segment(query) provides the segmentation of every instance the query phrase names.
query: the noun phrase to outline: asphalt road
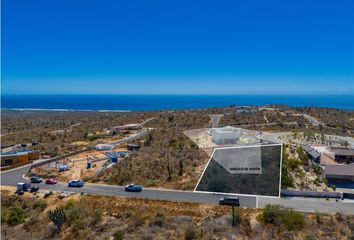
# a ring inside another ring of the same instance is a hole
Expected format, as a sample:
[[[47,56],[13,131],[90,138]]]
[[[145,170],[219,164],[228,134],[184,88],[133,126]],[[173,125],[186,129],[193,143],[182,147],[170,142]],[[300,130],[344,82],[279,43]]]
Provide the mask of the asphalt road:
[[[135,140],[145,135],[149,132],[149,129],[145,129],[137,133],[136,134],[123,139],[109,143],[107,144],[111,144],[116,145],[124,143]]]
[[[213,115],[210,115],[211,119],[211,127],[218,127],[220,119],[225,115],[222,114],[217,114]]]
[[[158,189],[148,188],[139,193],[124,192],[124,187],[107,185],[93,184],[85,184],[85,186],[81,188],[71,188],[67,187],[67,183],[59,183],[55,185],[47,185],[42,183],[37,185],[42,189],[57,191],[64,191],[82,193],[96,195],[117,196],[124,197],[141,198],[182,202],[204,203],[211,204],[218,204],[219,198],[223,196],[214,194],[175,190]],[[309,198],[289,198],[289,199],[270,197],[258,197],[258,204],[256,196],[239,196],[241,206],[251,208],[259,207],[261,208],[268,204],[279,204],[303,212],[311,212],[332,213],[339,212],[347,214],[354,214],[354,201],[340,201]],[[22,177],[29,170],[29,166],[11,170],[1,173],[1,185],[15,186],[19,182],[30,182]]]
[[[223,195],[218,195],[205,193],[201,193],[189,191],[157,189],[148,188],[139,193],[124,192],[124,187],[98,184],[85,184],[85,186],[81,188],[69,188],[66,183],[59,182],[57,185],[49,185],[42,183],[34,185],[40,185],[40,189],[44,189],[56,191],[63,191],[83,193],[99,195],[128,197],[141,198],[160,200],[164,200],[182,202],[190,202],[199,203],[218,204],[219,199]],[[21,168],[7,171],[1,174],[1,185],[15,186],[19,182],[30,182],[22,177],[29,171],[29,165]],[[241,206],[251,208],[256,208],[256,197],[250,196],[239,196]]]

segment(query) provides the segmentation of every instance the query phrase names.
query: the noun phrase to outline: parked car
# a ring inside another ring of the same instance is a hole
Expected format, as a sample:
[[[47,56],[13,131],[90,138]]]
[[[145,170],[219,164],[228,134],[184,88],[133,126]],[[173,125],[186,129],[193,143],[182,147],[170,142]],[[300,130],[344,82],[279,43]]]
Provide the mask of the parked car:
[[[24,195],[24,191],[22,190],[18,190],[15,192],[19,195]]]
[[[39,190],[39,186],[33,186],[30,188],[30,192],[33,193],[38,191]]]
[[[221,205],[227,205],[236,206],[240,206],[239,199],[238,197],[229,196],[225,196],[222,198],[220,198],[219,203]]]
[[[16,192],[20,191],[20,190],[24,191],[28,191],[31,187],[31,184],[29,183],[24,183],[21,182],[17,183],[17,188]]]
[[[50,184],[53,185],[57,183],[57,181],[53,178],[48,178],[50,179],[46,179],[45,182],[46,184]]]
[[[143,190],[143,186],[142,185],[130,184],[125,187],[125,191],[130,192],[141,192]]]
[[[68,182],[68,187],[83,187],[84,185],[84,181],[80,180],[72,180]]]
[[[58,169],[59,171],[60,172],[69,170],[70,167],[69,166],[65,164],[65,165],[58,166],[60,167]]]
[[[43,179],[41,177],[37,176],[32,176],[31,179],[31,183],[41,183]]]

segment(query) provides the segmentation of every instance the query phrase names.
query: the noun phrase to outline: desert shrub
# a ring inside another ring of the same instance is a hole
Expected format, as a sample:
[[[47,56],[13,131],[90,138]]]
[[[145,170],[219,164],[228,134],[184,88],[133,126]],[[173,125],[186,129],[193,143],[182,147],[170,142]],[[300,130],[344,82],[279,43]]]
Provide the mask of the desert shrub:
[[[316,238],[317,237],[313,234],[306,234],[305,236],[305,240],[315,240]]]
[[[117,230],[113,235],[114,240],[123,240],[125,237],[125,235],[123,231],[119,230]]]
[[[99,223],[102,219],[103,212],[102,208],[98,208],[94,210],[92,220],[92,224],[95,225]]]
[[[298,160],[293,158],[289,158],[288,161],[288,166],[293,170],[297,169],[300,165],[302,163]]]
[[[118,184],[119,185],[121,185],[125,183],[126,182],[130,181],[132,178],[132,172],[126,169],[124,169],[118,174],[120,175],[115,176],[114,182]]]
[[[159,226],[160,226],[160,227],[164,225],[165,217],[166,216],[162,213],[157,213],[154,220],[154,225]]]
[[[13,226],[24,222],[26,217],[25,214],[24,210],[22,208],[15,206],[10,209],[9,215],[7,221],[9,225],[13,225]]]
[[[280,221],[281,213],[281,207],[278,205],[266,205],[264,209],[263,208],[262,219],[265,224],[271,224],[275,225],[279,224],[281,220]]]
[[[86,208],[79,203],[75,203],[65,210],[65,216],[66,214],[68,224],[73,227],[74,230],[78,230],[82,229],[86,226],[88,225],[88,212]]]
[[[305,220],[303,215],[292,210],[292,209],[283,207],[278,205],[266,205],[263,211],[262,215],[262,219],[265,224],[271,224],[275,226],[284,226],[289,230],[298,230],[303,228],[305,224]]]
[[[322,224],[323,222],[323,215],[321,213],[317,212],[316,213],[316,221],[318,224]]]
[[[285,209],[283,212],[282,219],[285,225],[289,231],[292,230],[299,230],[303,228],[305,224],[305,220],[303,215],[294,211],[291,209]]]
[[[313,165],[312,163],[312,168],[313,170],[317,175],[321,175],[322,173],[322,169],[319,165],[314,163]]]
[[[131,227],[130,229],[134,230],[139,227],[143,225],[144,225],[145,222],[144,221],[142,218],[136,215],[132,215],[130,218],[130,227]]]
[[[47,206],[47,202],[45,200],[37,199],[36,199],[33,204],[33,208],[37,208],[41,210],[42,212]]]
[[[307,162],[308,158],[307,154],[305,152],[301,146],[297,148],[296,151],[300,160],[301,160],[302,164],[305,164]]]
[[[316,186],[320,186],[321,182],[322,183],[320,178],[317,177],[313,182]]]
[[[194,225],[189,225],[186,230],[185,233],[185,240],[192,240],[197,239],[197,234],[196,229]]]
[[[145,184],[147,187],[152,187],[157,186],[160,182],[160,180],[154,179],[148,179]]]
[[[1,221],[2,223],[6,223],[7,222],[9,217],[10,211],[8,208],[2,207],[1,210]]]
[[[242,219],[242,212],[241,208],[236,208],[234,209],[233,218],[233,222],[234,220],[233,224],[236,226],[237,226],[241,223]]]
[[[35,214],[32,214],[29,218],[24,224],[23,226],[26,231],[30,231],[36,228],[36,226],[39,222],[39,217],[37,213],[33,213]]]
[[[336,212],[336,219],[339,221],[343,221],[344,217],[343,219],[343,214],[339,212]]]

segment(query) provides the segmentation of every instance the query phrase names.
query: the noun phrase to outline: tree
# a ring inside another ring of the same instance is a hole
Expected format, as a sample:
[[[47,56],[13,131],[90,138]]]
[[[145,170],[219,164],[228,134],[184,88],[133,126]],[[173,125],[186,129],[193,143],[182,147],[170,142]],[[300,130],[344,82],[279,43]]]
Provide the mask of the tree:
[[[169,152],[166,156],[166,167],[168,174],[168,179],[166,180],[171,180],[172,178],[173,170],[174,172],[173,166],[171,162],[171,159],[170,154]]]
[[[52,222],[56,225],[57,229],[57,233],[59,233],[61,229],[61,226],[65,223],[66,219],[65,213],[63,208],[62,207],[58,207],[53,211],[49,211],[48,214],[49,217]]]

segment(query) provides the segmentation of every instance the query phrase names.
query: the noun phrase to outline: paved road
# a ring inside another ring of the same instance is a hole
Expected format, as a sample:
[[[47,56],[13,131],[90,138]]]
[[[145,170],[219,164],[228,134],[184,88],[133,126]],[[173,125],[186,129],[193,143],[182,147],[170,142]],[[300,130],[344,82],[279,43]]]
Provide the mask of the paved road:
[[[258,197],[258,207],[261,208],[268,204],[278,204],[283,206],[292,208],[298,210],[302,212],[312,212],[329,213],[333,213],[338,212],[354,215],[354,201],[344,201],[338,200],[338,202],[332,199],[330,200],[311,198],[294,198],[288,199],[280,198],[276,198]]]
[[[150,129],[145,129],[133,135],[123,139],[119,140],[109,143],[108,144],[116,145],[124,143],[135,140],[141,137],[142,137],[148,133]]]
[[[213,115],[209,115],[211,118],[211,127],[218,127],[220,119],[225,115],[222,114],[217,114]]]
[[[140,193],[131,193],[125,192],[123,187],[106,185],[92,184],[87,184],[82,188],[68,188],[66,183],[59,183],[56,185],[46,185],[41,183],[39,188],[44,189],[58,191],[65,191],[92,194],[97,195],[118,196],[127,197],[142,198],[183,202],[191,202],[200,203],[217,204],[219,199],[223,195],[218,195],[205,193],[201,193],[189,191],[170,190],[162,189],[155,189],[149,188],[145,189]],[[305,198],[292,198],[288,199],[269,197],[258,197],[258,207],[262,208],[267,204],[279,204],[284,206],[293,208],[298,211],[305,212],[316,212],[329,213],[340,212],[348,214],[354,214],[354,202],[344,201],[339,200],[337,203],[333,200],[328,201],[323,199]],[[28,180],[24,180],[22,176],[29,171],[29,166],[18,168],[1,173],[1,185],[15,186],[19,182],[28,182]],[[257,198],[253,196],[239,196],[241,206],[251,208],[257,207]]]
[[[188,202],[202,203],[217,204],[219,199],[222,195],[217,195],[204,193],[200,193],[188,191],[171,190],[161,189],[145,189],[139,193],[130,193],[124,191],[124,187],[116,186],[105,185],[95,184],[87,184],[82,188],[71,188],[67,187],[67,183],[59,183],[55,185],[47,185],[42,183],[38,184],[42,190],[43,189],[58,191],[65,191],[92,194],[112,196],[134,197],[161,200]],[[15,186],[19,182],[30,182],[21,177],[28,172],[29,166],[18,169],[10,170],[1,174],[1,185]],[[250,196],[240,196],[240,202],[241,206],[251,208],[256,208],[256,197]]]
[[[302,116],[310,122],[311,124],[312,125],[316,127],[317,127],[321,124],[323,124],[315,118],[307,114],[301,114],[301,116]]]

